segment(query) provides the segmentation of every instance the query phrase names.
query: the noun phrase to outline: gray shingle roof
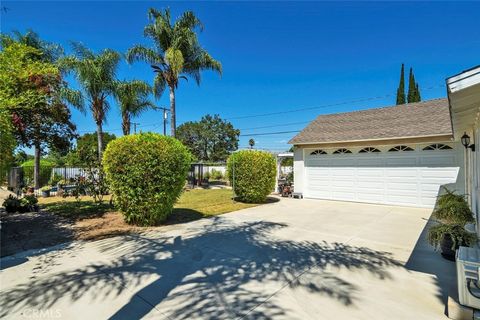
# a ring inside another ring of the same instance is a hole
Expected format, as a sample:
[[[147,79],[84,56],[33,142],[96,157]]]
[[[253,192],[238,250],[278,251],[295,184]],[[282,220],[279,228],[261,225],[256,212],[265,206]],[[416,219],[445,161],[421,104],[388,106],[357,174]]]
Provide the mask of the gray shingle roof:
[[[320,115],[298,134],[289,141],[290,144],[324,143],[401,138],[416,137],[451,135],[452,133],[448,99],[442,98],[415,103],[343,113]]]

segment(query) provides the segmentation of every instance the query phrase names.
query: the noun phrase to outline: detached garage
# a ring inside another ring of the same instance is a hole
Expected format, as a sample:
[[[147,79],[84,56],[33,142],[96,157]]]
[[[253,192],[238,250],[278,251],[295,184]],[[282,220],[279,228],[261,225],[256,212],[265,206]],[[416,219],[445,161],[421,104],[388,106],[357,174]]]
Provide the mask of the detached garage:
[[[289,142],[294,145],[294,184],[295,192],[302,193],[305,198],[337,200],[433,208],[441,186],[445,186],[463,193],[462,165],[464,148],[458,142],[454,142],[449,107],[447,99],[436,99],[428,101],[397,106],[360,111],[319,116]]]

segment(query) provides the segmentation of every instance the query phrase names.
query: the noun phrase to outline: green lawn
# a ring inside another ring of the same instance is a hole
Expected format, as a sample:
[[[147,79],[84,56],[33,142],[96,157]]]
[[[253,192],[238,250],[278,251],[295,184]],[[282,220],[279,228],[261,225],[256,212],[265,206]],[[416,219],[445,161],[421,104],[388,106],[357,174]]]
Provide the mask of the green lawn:
[[[232,201],[232,190],[224,189],[198,189],[184,192],[177,203],[172,213],[169,217],[166,223],[171,224],[189,221],[251,207],[259,205]],[[97,204],[89,197],[83,197],[79,202],[73,197],[62,198],[58,197],[52,197],[48,198],[40,198],[39,202],[44,209],[51,213],[75,219],[82,219],[99,217],[108,212],[116,211],[109,205],[110,197],[105,197],[103,204]]]

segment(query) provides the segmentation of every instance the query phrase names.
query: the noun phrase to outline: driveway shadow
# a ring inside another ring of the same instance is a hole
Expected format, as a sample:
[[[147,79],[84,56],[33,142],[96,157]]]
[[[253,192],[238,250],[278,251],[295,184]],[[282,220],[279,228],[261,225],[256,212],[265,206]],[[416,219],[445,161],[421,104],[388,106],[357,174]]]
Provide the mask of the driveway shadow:
[[[262,318],[273,318],[287,313],[286,307],[274,303],[271,298],[274,293],[286,286],[304,288],[314,293],[335,299],[344,305],[355,305],[360,299],[356,285],[338,277],[334,267],[365,270],[381,279],[390,279],[387,267],[402,266],[389,253],[337,243],[298,241],[275,239],[273,232],[287,225],[261,221],[234,224],[223,218],[212,218],[209,224],[200,226],[193,232],[174,237],[162,236],[132,235],[101,241],[97,245],[101,255],[114,255],[119,258],[109,260],[108,264],[92,263],[87,266],[36,279],[2,293],[0,317],[30,307],[50,308],[61,299],[68,299],[72,304],[86,294],[93,295],[96,300],[132,291],[136,294],[112,315],[109,319],[139,319],[153,310],[168,311],[167,316],[172,319]],[[316,269],[320,274],[314,282],[305,279],[301,275]],[[110,280],[98,290],[92,290],[98,280],[107,276]],[[138,297],[148,303],[152,308],[138,308]]]

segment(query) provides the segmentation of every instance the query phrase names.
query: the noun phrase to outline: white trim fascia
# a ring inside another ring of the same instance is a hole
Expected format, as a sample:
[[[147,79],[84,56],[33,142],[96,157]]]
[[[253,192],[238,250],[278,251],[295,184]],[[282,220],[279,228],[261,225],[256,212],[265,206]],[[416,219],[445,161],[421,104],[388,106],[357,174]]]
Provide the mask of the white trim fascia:
[[[289,144],[296,145],[310,145],[314,144],[318,145],[325,144],[339,144],[344,143],[361,142],[382,141],[396,140],[405,139],[431,138],[436,137],[450,137],[450,141],[454,141],[453,136],[453,134],[444,134],[440,135],[436,134],[438,135],[427,135],[419,136],[397,137],[372,139],[350,140],[335,141],[323,142],[309,142],[295,143],[291,143]]]

